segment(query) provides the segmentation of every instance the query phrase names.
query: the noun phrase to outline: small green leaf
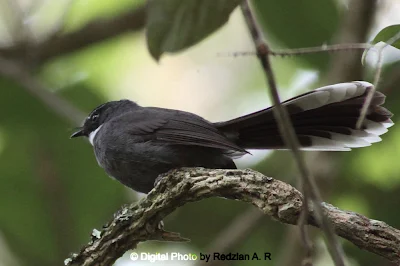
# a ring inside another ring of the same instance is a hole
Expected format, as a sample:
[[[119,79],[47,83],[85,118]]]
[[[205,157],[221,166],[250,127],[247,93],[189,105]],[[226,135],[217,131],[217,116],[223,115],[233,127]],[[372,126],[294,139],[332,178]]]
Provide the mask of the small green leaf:
[[[390,39],[394,37],[398,34],[400,33],[400,24],[396,24],[398,25],[392,25],[385,28],[380,31],[373,40],[371,44],[375,44],[379,42],[383,42],[387,43]],[[392,46],[398,49],[400,49],[400,35],[398,39],[397,37],[397,40],[393,40],[394,42],[390,44]]]
[[[154,58],[158,60],[164,52],[176,52],[187,48],[201,41],[228,21],[230,14],[241,1],[236,0],[152,0],[148,3],[148,10],[146,30],[147,43],[149,51]]]
[[[395,24],[397,25],[391,25],[381,30],[375,37],[372,41],[371,44],[376,44],[380,42],[386,42],[384,43],[390,42],[389,45],[394,47],[398,49],[400,49],[400,36],[397,36],[397,39],[391,40],[393,38],[400,33],[400,24]],[[361,60],[363,65],[364,63],[365,65],[365,60],[368,53],[370,49],[366,49],[363,54]]]

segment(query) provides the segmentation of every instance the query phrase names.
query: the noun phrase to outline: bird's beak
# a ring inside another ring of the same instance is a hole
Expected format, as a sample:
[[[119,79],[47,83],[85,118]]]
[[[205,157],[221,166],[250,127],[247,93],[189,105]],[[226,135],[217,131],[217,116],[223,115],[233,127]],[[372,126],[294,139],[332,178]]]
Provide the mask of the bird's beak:
[[[85,136],[85,134],[83,130],[83,128],[80,128],[79,130],[73,133],[70,137],[70,138],[74,138],[78,137]]]

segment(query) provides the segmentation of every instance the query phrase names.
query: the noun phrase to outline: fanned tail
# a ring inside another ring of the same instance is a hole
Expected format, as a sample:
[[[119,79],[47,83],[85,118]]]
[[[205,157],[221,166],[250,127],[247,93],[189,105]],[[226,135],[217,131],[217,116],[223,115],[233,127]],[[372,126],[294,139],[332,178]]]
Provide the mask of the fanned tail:
[[[355,148],[368,146],[381,140],[379,136],[387,132],[387,128],[393,125],[391,112],[381,106],[385,100],[385,95],[379,92],[375,92],[365,120],[361,129],[356,129],[356,124],[368,93],[374,85],[364,81],[354,81],[356,82],[342,83],[324,87],[303,94],[283,102],[289,113],[302,149],[308,150],[345,151]],[[273,114],[273,107],[228,121],[214,124],[221,131],[239,146],[248,149],[286,149]]]

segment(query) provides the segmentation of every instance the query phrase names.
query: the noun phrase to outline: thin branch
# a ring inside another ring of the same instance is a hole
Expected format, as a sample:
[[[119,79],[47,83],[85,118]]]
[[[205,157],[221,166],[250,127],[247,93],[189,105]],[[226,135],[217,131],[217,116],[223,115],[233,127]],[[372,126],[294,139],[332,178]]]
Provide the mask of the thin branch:
[[[350,51],[359,50],[372,49],[373,45],[368,44],[364,43],[348,43],[344,44],[341,44],[325,45],[313,47],[298,48],[294,49],[276,50],[270,52],[271,55],[278,56],[286,56],[299,55],[312,54],[329,52]]]
[[[34,171],[37,175],[38,179],[37,180],[40,187],[39,192],[42,200],[43,200],[47,215],[50,217],[51,227],[55,229],[53,235],[56,240],[54,246],[55,255],[59,258],[63,254],[68,254],[69,248],[73,242],[73,237],[68,230],[64,230],[72,223],[73,217],[71,210],[71,206],[68,204],[66,187],[60,175],[61,169],[56,165],[55,158],[50,150],[46,146],[46,140],[41,140],[40,144],[35,150],[34,154],[32,154],[33,159]],[[40,261],[31,264],[42,265],[36,263]]]
[[[323,45],[319,46],[301,48],[285,49],[280,50],[276,49],[271,50],[267,53],[272,56],[280,56],[284,57],[289,56],[296,56],[301,55],[321,53],[330,52],[337,52],[348,51],[361,50],[363,51],[367,49],[375,49],[374,45],[363,43],[348,43],[344,44]],[[252,56],[256,55],[256,52],[250,51],[244,52],[221,53],[218,55],[227,56],[235,56],[233,57],[242,56],[247,56],[252,55]]]
[[[312,266],[313,245],[312,242],[309,232],[308,228],[306,227],[309,214],[309,212],[308,208],[303,208],[303,209],[299,218],[298,224],[300,229],[300,235],[301,241],[305,249],[306,253],[302,263],[303,266]],[[303,192],[304,198],[304,202],[306,203],[310,202],[307,200],[305,200],[310,198],[308,185],[306,187],[302,181],[300,186]]]
[[[336,238],[327,218],[323,214],[320,204],[322,201],[318,188],[306,165],[305,161],[299,149],[299,144],[292,124],[286,108],[281,104],[273,72],[270,64],[269,55],[270,49],[263,39],[261,33],[257,27],[256,22],[250,8],[248,0],[244,0],[241,4],[241,9],[254,42],[259,60],[264,69],[270,90],[269,91],[274,103],[274,114],[281,134],[285,142],[292,152],[300,172],[300,185],[304,194],[306,206],[310,198],[315,207],[316,218],[326,235],[328,247],[336,266],[344,266],[343,251],[341,246]],[[304,226],[304,219],[300,219],[300,226],[306,244],[306,248],[310,248],[310,241]],[[311,254],[311,250],[307,250],[307,254]],[[307,213],[302,214],[307,218]],[[304,208],[304,212],[307,212],[307,208]]]
[[[170,237],[165,238],[158,228],[159,222],[176,209],[184,204],[212,197],[221,197],[250,203],[257,207],[265,214],[285,224],[296,224],[302,211],[302,196],[300,192],[288,184],[263,175],[251,170],[229,170],[194,168],[184,168],[166,173],[161,180],[149,194],[138,203],[125,206],[115,214],[113,219],[103,227],[102,232],[96,231],[93,235],[92,240],[77,253],[72,255],[65,261],[65,265],[98,266],[110,266],[127,251],[136,247],[138,243],[151,239],[179,241],[185,240],[176,233],[164,234]],[[386,258],[395,263],[400,263],[400,231],[380,221],[370,219],[357,213],[341,210],[324,202],[321,206],[326,216],[331,220],[335,233],[361,248]],[[308,224],[318,226],[315,215],[315,210],[311,209]]]
[[[400,40],[400,30],[399,32],[387,41],[383,46],[379,48],[378,53],[378,57],[376,65],[376,70],[373,83],[374,85],[367,95],[365,102],[361,110],[360,116],[357,122],[356,126],[358,129],[361,128],[364,121],[368,112],[368,109],[371,103],[374,94],[379,84],[381,76],[383,61],[383,51],[386,47],[391,45],[397,41]]]
[[[49,91],[44,84],[42,84],[39,80],[32,76],[30,72],[21,65],[16,62],[5,59],[0,57],[0,76],[7,77],[19,84],[30,93],[36,97],[57,114],[63,118],[64,118],[73,124],[77,125],[81,123],[86,115],[81,111],[67,101],[55,94]]]

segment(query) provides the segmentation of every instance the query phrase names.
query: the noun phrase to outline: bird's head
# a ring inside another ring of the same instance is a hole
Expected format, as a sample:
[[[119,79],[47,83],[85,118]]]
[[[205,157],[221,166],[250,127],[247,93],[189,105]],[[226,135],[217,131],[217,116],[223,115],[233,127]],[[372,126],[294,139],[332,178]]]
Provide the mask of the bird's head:
[[[83,126],[79,127],[77,131],[73,133],[70,138],[82,137],[80,136],[90,137],[91,133],[95,132],[100,129],[101,126],[106,122],[116,117],[139,106],[136,103],[129,100],[121,100],[119,101],[111,101],[98,106],[93,110],[83,122]]]

